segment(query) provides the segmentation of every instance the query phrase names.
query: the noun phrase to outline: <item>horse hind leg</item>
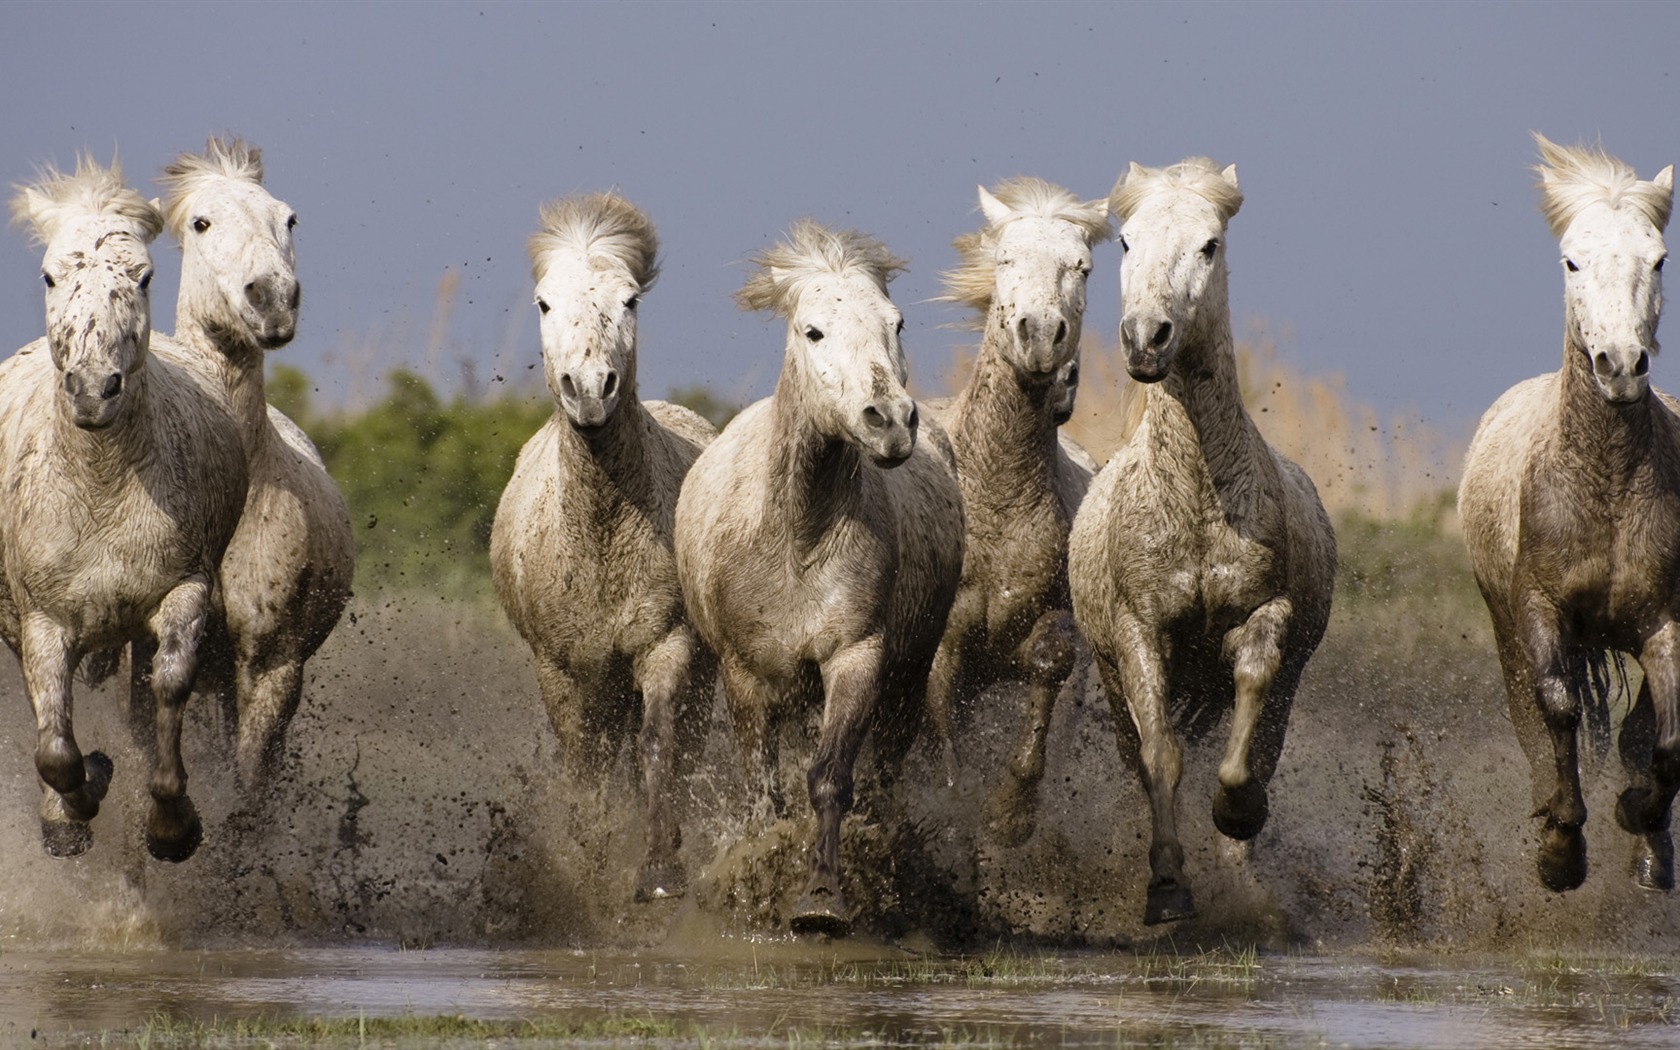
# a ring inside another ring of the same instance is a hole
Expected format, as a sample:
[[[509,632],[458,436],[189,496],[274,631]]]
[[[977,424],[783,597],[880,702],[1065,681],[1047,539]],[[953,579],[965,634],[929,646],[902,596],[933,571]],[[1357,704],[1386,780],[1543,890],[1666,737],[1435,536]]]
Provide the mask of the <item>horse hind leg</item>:
[[[1680,668],[1680,628],[1670,624],[1647,641],[1640,658],[1646,675],[1638,697],[1622,726],[1618,747],[1630,782],[1617,801],[1616,814],[1619,825],[1639,838],[1634,863],[1636,881],[1644,888],[1666,892],[1674,887],[1673,852],[1670,830],[1672,804],[1680,779]]]
[[[202,840],[202,825],[196,808],[186,793],[187,776],[181,756],[181,738],[184,710],[197,670],[197,649],[203,638],[210,605],[210,582],[205,576],[187,580],[166,595],[150,622],[158,647],[151,666],[156,707],[156,757],[149,785],[152,803],[146,824],[147,848],[158,861],[181,862],[193,856]]]
[[[241,794],[247,802],[260,802],[262,794],[273,779],[281,760],[286,731],[300,704],[303,679],[303,661],[289,654],[272,661],[263,661],[255,653],[241,653],[236,671],[237,727],[235,746],[238,782]]]
[[[1046,742],[1055,704],[1076,663],[1078,631],[1068,610],[1050,610],[1039,617],[1023,648],[1029,675],[1029,694],[1025,732],[1006,768],[1006,779],[993,803],[990,830],[1003,846],[1020,846],[1035,832],[1040,788],[1046,765]]]

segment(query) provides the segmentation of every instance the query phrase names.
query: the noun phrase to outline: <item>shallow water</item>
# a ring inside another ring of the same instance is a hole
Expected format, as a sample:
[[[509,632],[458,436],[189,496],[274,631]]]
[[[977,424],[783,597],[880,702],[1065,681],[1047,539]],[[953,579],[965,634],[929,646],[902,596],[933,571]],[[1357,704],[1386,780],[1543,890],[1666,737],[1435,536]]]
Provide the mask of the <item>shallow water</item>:
[[[0,957],[0,1043],[58,1045],[90,1040],[126,1042],[161,1022],[453,1016],[578,1024],[636,1017],[669,1034],[657,1040],[673,1043],[874,1042],[883,1044],[1124,1045],[1257,1045],[1378,1047],[1680,1047],[1680,978],[1674,968],[1551,961],[1408,959],[1217,953],[1187,956],[1082,953],[929,959],[868,945],[751,944],[735,941],[704,959],[652,952],[321,949],[284,951],[7,954]]]

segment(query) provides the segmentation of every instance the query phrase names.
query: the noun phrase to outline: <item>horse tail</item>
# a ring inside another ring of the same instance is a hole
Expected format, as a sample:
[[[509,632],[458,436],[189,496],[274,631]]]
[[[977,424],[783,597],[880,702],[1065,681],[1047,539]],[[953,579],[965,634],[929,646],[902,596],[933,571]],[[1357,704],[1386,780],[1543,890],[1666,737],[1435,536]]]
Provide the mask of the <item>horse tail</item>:
[[[1623,654],[1617,651],[1601,649],[1584,649],[1579,651],[1579,666],[1567,677],[1582,713],[1589,748],[1595,760],[1602,760],[1610,751],[1612,725],[1611,699],[1620,698],[1624,708],[1631,705],[1631,693]]]

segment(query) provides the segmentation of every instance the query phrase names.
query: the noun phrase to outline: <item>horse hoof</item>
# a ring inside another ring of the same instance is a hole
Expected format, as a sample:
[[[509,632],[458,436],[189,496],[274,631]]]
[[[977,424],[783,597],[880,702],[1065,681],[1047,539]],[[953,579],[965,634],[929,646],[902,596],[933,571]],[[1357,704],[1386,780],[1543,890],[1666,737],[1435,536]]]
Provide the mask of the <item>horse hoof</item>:
[[[678,898],[685,894],[687,886],[686,874],[680,863],[674,862],[645,865],[639,874],[634,897],[636,903],[646,903],[657,900]]]
[[[1555,892],[1565,892],[1577,888],[1584,882],[1587,872],[1586,843],[1580,828],[1556,824],[1549,821],[1542,832],[1537,864],[1540,881],[1546,888]]]
[[[41,825],[43,847],[48,855],[57,858],[68,858],[78,856],[90,849],[93,841],[93,833],[89,823],[77,820],[61,821],[50,821],[42,820]]]
[[[1620,794],[1615,809],[1615,815],[1618,825],[1624,830],[1636,835],[1644,835],[1666,830],[1658,827],[1649,827],[1641,815],[1646,811],[1650,793],[1648,788],[1638,787],[1629,787]]]
[[[848,909],[838,892],[823,890],[807,891],[797,904],[789,924],[792,931],[800,935],[821,935],[833,938],[847,937],[853,929]]]
[[[192,857],[202,843],[202,825],[195,806],[188,797],[183,797],[166,804],[155,800],[146,829],[146,840],[148,851],[157,860],[178,864]]]
[[[1673,852],[1672,842],[1666,832],[1644,836],[1637,847],[1634,862],[1634,873],[1637,884],[1644,889],[1666,893],[1674,889]]]
[[[1148,887],[1144,921],[1149,926],[1192,918],[1197,914],[1189,887],[1175,883],[1165,883]]]
[[[1269,816],[1269,804],[1266,788],[1254,780],[1250,780],[1234,789],[1221,786],[1214,796],[1212,810],[1213,821],[1217,829],[1228,838],[1240,841],[1251,840],[1262,830]]]

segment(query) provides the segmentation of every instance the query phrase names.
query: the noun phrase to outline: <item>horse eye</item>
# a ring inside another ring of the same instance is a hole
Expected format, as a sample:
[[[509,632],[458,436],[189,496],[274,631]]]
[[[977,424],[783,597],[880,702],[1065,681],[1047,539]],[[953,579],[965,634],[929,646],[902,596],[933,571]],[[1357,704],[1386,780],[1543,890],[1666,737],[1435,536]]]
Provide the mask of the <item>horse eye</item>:
[[[1662,273],[1667,256],[1665,255],[1658,259],[1654,267],[1656,273]]]
[[[1082,278],[1089,278],[1093,268],[1091,264],[1086,263],[1081,265],[1077,268]]]
[[[1211,239],[1201,248],[1201,254],[1206,258],[1210,260],[1214,257],[1219,245],[1218,239]]]
[[[1579,268],[1571,259],[1565,258],[1564,263],[1568,272],[1578,272]]]
[[[541,314],[546,314],[550,312],[550,306],[543,298],[539,298],[535,301]]]
[[[294,230],[298,223],[298,219],[295,213],[290,215],[286,224],[288,230]]]
[[[148,290],[154,273],[151,269],[147,269],[141,276],[138,283],[141,290]]]
[[[201,234],[207,231],[211,226],[211,222],[206,218],[201,217],[195,219],[192,224],[194,231]]]
[[[640,297],[638,293],[629,297],[624,304],[626,309],[633,312],[636,311],[639,305]]]
[[[905,321],[901,318],[897,321],[895,330],[897,334],[902,335],[905,325]]]
[[[44,271],[43,271],[41,275],[46,288],[51,289],[56,288],[56,283],[50,274]]]
[[[1123,236],[1119,236],[1118,241],[1121,248],[1122,252],[1126,252],[1130,250],[1128,242]]]
[[[810,342],[815,343],[820,342],[824,337],[824,333],[819,329],[814,326],[807,326],[805,333],[806,337]]]

